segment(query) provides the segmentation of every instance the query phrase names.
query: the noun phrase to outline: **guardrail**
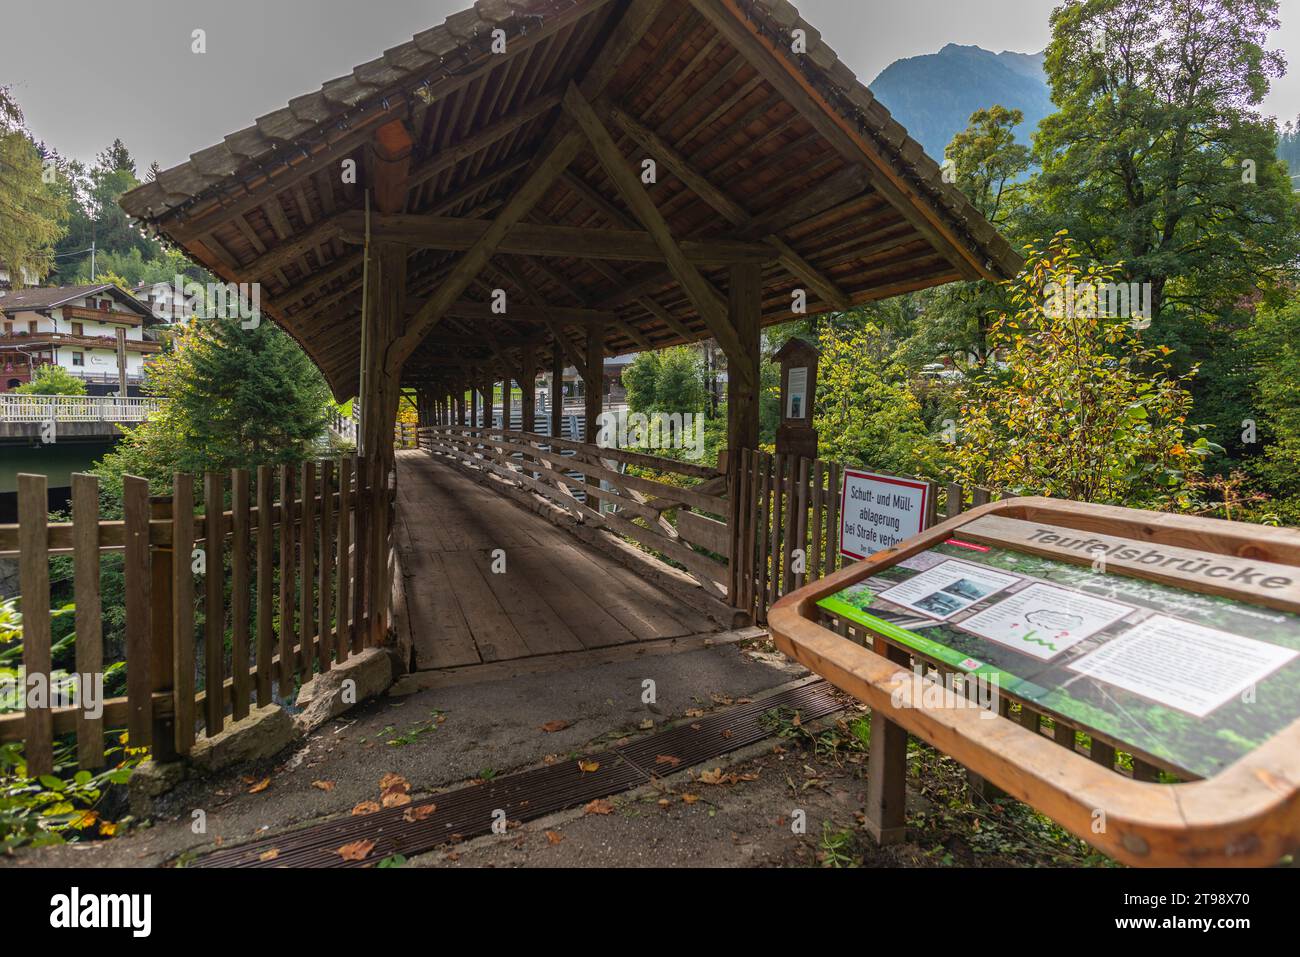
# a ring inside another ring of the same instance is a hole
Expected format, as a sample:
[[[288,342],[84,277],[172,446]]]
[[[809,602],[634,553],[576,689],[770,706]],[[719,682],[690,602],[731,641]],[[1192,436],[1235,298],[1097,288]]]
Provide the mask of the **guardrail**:
[[[150,413],[159,407],[158,399],[137,397],[66,396],[32,395],[6,393],[0,395],[0,422],[41,423],[50,421],[63,422],[98,422],[119,423],[144,421]]]
[[[419,428],[419,448],[463,466],[482,470],[544,497],[589,525],[601,526],[679,564],[715,598],[728,595],[730,539],[726,473],[708,467],[616,448],[605,448],[529,432],[447,426]],[[631,467],[633,471],[619,471],[619,466]]]

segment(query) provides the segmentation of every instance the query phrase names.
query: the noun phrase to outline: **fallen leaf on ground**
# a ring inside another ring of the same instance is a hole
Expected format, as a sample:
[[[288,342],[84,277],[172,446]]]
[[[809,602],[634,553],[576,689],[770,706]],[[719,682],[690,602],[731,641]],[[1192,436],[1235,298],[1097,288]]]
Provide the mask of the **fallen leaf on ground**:
[[[732,729],[725,729],[721,732],[721,736],[725,739],[730,739],[734,733]]]
[[[251,785],[256,782],[256,778],[250,775],[241,775],[241,781],[247,785]]]
[[[335,852],[342,858],[349,861],[360,861],[366,858],[375,845],[375,841],[361,840],[338,847]]]
[[[645,719],[640,723],[639,728],[642,730],[650,730],[654,728],[654,723],[653,719]]]
[[[557,845],[564,840],[564,836],[558,832],[551,830],[545,832],[548,842],[552,845]]]
[[[384,793],[381,798],[382,806],[387,809],[407,805],[411,803],[411,799],[409,795],[401,791],[393,790]]]
[[[593,761],[583,761],[579,760],[578,765],[580,770],[585,773],[589,773],[597,771],[600,766],[599,762]]]
[[[433,814],[436,810],[436,805],[431,804],[421,806],[408,808],[403,814],[403,820],[409,823],[424,820]]]
[[[704,710],[696,708],[686,710],[685,715],[687,717],[700,717],[705,714]]]
[[[252,794],[260,793],[268,788],[271,782],[270,776],[258,782],[250,787],[247,793]]]
[[[665,808],[671,806],[671,801],[665,798],[661,798],[657,802],[659,806]]]
[[[269,861],[278,858],[280,852],[278,848],[272,848],[259,855],[259,861]]]
[[[584,807],[584,812],[589,814],[608,815],[614,812],[614,807],[612,803],[605,799],[594,799]]]
[[[411,789],[409,782],[403,777],[394,773],[387,773],[380,779],[379,786],[382,791],[399,790],[404,793],[408,793]]]
[[[323,780],[317,780],[312,782],[312,786],[323,791],[329,792],[333,790],[335,786],[334,782]]]
[[[353,809],[351,813],[355,816],[373,813],[382,809],[379,803],[374,801],[364,801],[357,804]]]
[[[675,756],[661,754],[656,756],[656,764],[666,764],[675,767],[681,763],[681,759]]]
[[[717,768],[710,771],[704,771],[700,773],[699,780],[703,783],[713,785],[722,784],[723,776],[721,769]]]
[[[567,721],[557,719],[547,722],[541,726],[541,730],[547,733],[554,733],[563,730],[570,725]]]
[[[445,855],[445,859],[452,862],[457,862],[460,858],[460,852],[456,851],[452,851]]]
[[[702,729],[702,725],[698,723],[694,723],[690,725],[690,729],[697,732]]]
[[[699,799],[699,795],[691,793],[682,793],[682,801],[687,804],[691,804],[696,803]]]

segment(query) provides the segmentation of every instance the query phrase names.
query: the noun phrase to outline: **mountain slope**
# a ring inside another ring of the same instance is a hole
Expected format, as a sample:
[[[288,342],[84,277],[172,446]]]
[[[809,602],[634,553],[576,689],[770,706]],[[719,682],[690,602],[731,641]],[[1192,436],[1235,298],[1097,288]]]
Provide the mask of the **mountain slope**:
[[[1025,119],[1017,131],[1019,139],[1027,144],[1040,119],[1054,111],[1043,70],[1043,55],[1006,52],[996,54],[975,46],[948,44],[937,53],[897,60],[879,74],[869,88],[936,161],[942,162],[944,150],[955,134],[966,128],[972,112],[998,104],[1023,111]]]

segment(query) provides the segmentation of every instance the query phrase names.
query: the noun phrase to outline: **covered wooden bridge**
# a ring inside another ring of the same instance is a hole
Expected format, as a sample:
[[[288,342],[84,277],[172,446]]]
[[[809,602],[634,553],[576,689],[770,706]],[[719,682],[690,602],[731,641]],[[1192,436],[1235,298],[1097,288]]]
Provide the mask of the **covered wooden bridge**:
[[[473,7],[259,119],[122,198],[127,212],[226,281],[260,283],[262,311],[295,338],[318,365],[338,398],[359,397],[362,411],[358,487],[369,497],[371,520],[354,541],[372,574],[363,581],[368,641],[402,629],[415,637],[415,666],[440,668],[704,632],[745,592],[739,542],[738,461],[758,443],[760,328],[808,313],[820,313],[960,279],[1001,279],[1016,273],[1021,261],[788,2],[781,0],[482,0]],[[539,418],[533,395],[538,373],[574,366],[588,382],[584,437],[594,436],[604,356],[714,339],[727,358],[728,457],[713,471],[560,439],[561,395]],[[422,450],[393,455],[393,427],[401,394],[413,395],[421,414]],[[681,582],[646,587],[626,537],[672,559]],[[626,474],[628,466],[650,465],[679,473],[672,485]],[[493,429],[489,396],[504,381],[504,427]],[[522,431],[509,432],[512,381],[522,393]],[[499,583],[486,568],[497,548],[506,552],[507,576]],[[512,493],[549,523],[485,493]],[[401,574],[389,563],[396,543]]]

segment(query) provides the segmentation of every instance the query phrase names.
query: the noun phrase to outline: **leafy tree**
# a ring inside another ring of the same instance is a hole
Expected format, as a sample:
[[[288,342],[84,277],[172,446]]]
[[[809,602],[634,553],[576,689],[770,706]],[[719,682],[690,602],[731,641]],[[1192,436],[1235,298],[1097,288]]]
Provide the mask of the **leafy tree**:
[[[699,412],[705,408],[708,396],[704,365],[697,349],[686,345],[671,348],[640,353],[624,371],[622,380],[627,392],[629,409],[634,412]]]
[[[1272,506],[1285,524],[1300,524],[1300,300],[1293,299],[1280,306],[1265,305],[1258,309],[1244,337],[1258,370],[1256,385],[1256,408],[1250,418],[1257,428],[1256,440],[1264,444],[1263,455],[1251,462],[1251,470],[1275,500]]]
[[[54,185],[46,182],[41,154],[25,129],[23,114],[7,87],[0,87],[0,261],[7,266],[14,287],[23,285],[25,272],[44,277],[51,264],[51,250],[62,233],[65,210]]]
[[[311,456],[326,427],[331,396],[318,370],[288,335],[267,321],[245,330],[238,319],[198,318],[179,328],[171,347],[147,367],[147,390],[163,399],[162,409],[133,430],[96,467],[110,501],[119,498],[121,475],[129,473],[146,477],[158,494],[169,488],[173,470],[194,472],[297,462]]]
[[[1198,474],[1211,445],[1186,423],[1192,396],[1169,372],[1167,346],[1146,346],[1128,319],[1106,315],[1093,294],[1114,276],[1096,265],[1082,266],[1083,257],[1066,237],[1058,237],[1045,252],[1032,247],[1025,271],[1007,286],[1014,312],[1001,315],[990,330],[990,346],[1000,361],[992,362],[966,387],[956,451],[958,480],[1012,492],[1161,508],[1187,507],[1192,504],[1188,481]],[[1054,291],[1076,289],[1083,294],[1064,303]]]
[[[1063,226],[1094,261],[1121,263],[1129,281],[1151,282],[1152,313],[1158,324],[1167,306],[1183,314],[1200,313],[1240,299],[1261,283],[1276,284],[1293,279],[1300,252],[1297,206],[1284,165],[1275,160],[1277,132],[1272,120],[1261,118],[1256,109],[1285,64],[1280,53],[1266,49],[1267,35],[1278,27],[1277,0],[1067,0],[1051,14],[1052,36],[1044,63],[1058,112],[1044,119],[1035,140],[1035,158],[1043,170],[1035,183],[1036,233],[1043,238]]]
[[[869,323],[846,330],[825,329],[821,335],[815,425],[819,435],[819,455],[832,460],[900,474],[938,475],[944,466],[945,449],[930,433],[920,400],[911,387],[909,370],[899,362],[887,337],[873,324]]]
[[[958,187],[985,218],[1004,231],[1015,233],[1021,217],[1026,187],[1024,179],[1030,167],[1030,151],[1016,140],[1015,129],[1023,120],[1022,112],[996,105],[973,113],[966,129],[956,135],[945,151]],[[983,362],[987,354],[987,334],[990,318],[1006,308],[1003,288],[995,284],[981,281],[951,283],[913,295],[914,331],[906,350],[907,361],[915,367],[945,357],[960,365]]]
[[[75,376],[62,366],[51,364],[45,364],[37,367],[35,374],[31,381],[9,391],[18,394],[56,396],[78,396],[86,394],[86,387],[83,380]]]

